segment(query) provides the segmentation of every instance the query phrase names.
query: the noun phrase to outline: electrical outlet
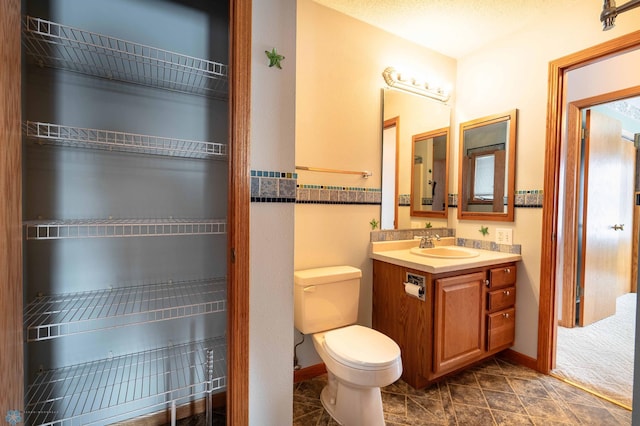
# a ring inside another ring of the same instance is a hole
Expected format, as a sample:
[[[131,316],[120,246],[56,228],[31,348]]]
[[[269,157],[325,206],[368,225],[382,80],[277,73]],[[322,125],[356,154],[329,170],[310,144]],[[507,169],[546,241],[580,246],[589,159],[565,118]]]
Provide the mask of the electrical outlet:
[[[496,243],[499,244],[512,245],[513,243],[513,231],[512,229],[504,228],[497,228],[496,231]]]

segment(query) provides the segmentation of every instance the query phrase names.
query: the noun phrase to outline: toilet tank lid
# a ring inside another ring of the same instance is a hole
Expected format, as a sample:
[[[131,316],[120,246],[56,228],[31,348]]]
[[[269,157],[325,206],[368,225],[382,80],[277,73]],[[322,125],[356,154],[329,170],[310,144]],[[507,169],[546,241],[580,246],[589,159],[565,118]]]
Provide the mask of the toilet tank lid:
[[[332,282],[361,278],[362,274],[360,269],[350,266],[333,266],[329,267],[326,267],[294,271],[294,283],[297,285],[306,286],[324,284]]]

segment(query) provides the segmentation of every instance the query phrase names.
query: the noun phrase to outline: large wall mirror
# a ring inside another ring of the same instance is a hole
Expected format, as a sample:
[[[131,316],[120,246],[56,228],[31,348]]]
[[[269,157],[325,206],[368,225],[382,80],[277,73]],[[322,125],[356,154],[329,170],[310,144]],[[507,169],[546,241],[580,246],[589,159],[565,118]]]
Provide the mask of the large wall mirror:
[[[435,217],[447,218],[448,206],[447,192],[448,184],[448,166],[447,155],[449,151],[449,127],[412,136],[412,158],[410,212],[410,216]]]
[[[451,108],[444,103],[409,93],[393,89],[383,89],[383,144],[381,229],[410,229],[412,210],[410,201],[414,198],[412,187],[412,176],[414,167],[413,150],[415,136],[427,135],[439,129],[450,128]],[[437,211],[427,210],[427,205],[422,209],[417,209],[417,216],[447,217],[448,208]],[[445,175],[445,181],[436,183],[436,189],[442,189],[446,201],[448,190],[448,181]],[[449,158],[448,144],[444,151],[445,161],[445,174],[447,174]],[[431,190],[424,187],[427,200]],[[438,157],[443,156],[439,150]]]
[[[517,129],[517,109],[505,113],[489,116],[466,122],[460,123],[460,145],[458,191],[458,219],[475,219],[505,221],[514,221],[515,166],[516,139]]]

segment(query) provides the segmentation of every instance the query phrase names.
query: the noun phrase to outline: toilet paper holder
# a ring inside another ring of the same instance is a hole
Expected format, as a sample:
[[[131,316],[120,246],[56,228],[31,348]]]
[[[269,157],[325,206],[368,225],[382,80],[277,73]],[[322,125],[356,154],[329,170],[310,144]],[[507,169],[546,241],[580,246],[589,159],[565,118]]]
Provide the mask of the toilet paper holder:
[[[425,302],[425,294],[426,280],[425,276],[424,276],[409,272],[406,272],[406,278],[403,284],[405,288],[405,292],[409,295],[417,298]]]

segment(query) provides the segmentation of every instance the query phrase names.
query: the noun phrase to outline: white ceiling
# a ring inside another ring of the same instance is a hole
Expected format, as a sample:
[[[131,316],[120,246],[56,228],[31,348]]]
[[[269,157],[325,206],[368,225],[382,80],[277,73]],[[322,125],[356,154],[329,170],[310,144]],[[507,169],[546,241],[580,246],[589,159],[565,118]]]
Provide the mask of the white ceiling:
[[[455,58],[460,58],[498,39],[523,29],[558,10],[574,6],[578,7],[583,0],[313,0],[320,4],[333,9],[448,56]],[[594,26],[600,26],[598,15],[594,19]]]
[[[524,29],[552,14],[573,7],[579,7],[584,0],[312,0],[320,4],[448,56],[458,59],[489,44],[494,41]],[[640,98],[626,99],[624,104],[615,106],[618,112],[629,117],[637,123],[640,112]],[[594,16],[594,25],[600,27],[599,16]]]

